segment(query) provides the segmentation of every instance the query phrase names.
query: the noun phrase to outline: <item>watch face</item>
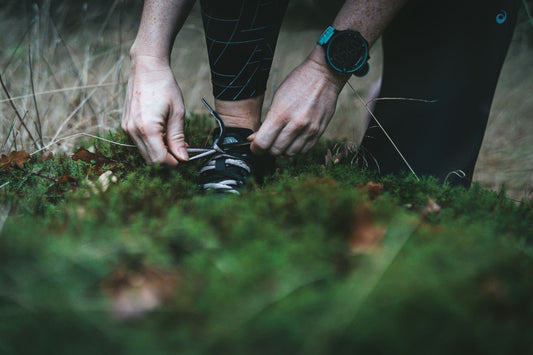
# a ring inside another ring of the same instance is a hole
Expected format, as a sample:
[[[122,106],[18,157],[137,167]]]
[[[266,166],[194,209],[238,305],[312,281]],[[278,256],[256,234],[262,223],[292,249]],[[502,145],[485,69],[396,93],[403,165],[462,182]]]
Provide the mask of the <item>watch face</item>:
[[[327,59],[335,70],[346,73],[353,73],[362,67],[366,62],[368,58],[368,45],[362,36],[357,32],[350,30],[342,31],[334,35],[329,42],[327,48]]]

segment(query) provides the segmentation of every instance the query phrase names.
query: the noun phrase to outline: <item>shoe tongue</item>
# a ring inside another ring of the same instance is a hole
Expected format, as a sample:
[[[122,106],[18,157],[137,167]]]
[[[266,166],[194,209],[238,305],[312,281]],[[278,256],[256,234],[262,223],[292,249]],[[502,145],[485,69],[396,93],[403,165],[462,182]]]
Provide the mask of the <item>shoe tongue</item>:
[[[253,133],[253,131],[249,129],[236,127],[226,127],[225,137],[221,143],[225,145],[228,144],[247,142],[247,137]],[[220,131],[217,127],[213,133],[213,137],[216,138]]]

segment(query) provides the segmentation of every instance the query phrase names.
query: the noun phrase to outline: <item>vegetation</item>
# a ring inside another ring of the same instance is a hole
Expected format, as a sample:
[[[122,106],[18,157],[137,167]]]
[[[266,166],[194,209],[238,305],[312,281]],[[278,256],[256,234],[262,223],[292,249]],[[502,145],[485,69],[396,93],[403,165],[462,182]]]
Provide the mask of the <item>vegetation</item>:
[[[0,28],[8,35],[0,37],[0,69],[0,265],[0,354],[71,354],[338,353],[533,353],[533,315],[531,163],[531,77],[531,16],[523,10],[502,76],[475,176],[478,183],[468,190],[410,177],[378,177],[354,167],[352,145],[325,140],[304,157],[278,159],[276,172],[262,184],[252,182],[241,196],[198,195],[196,189],[197,163],[183,163],[176,169],[146,166],[125,135],[114,131],[120,119],[127,76],[127,52],[135,34],[142,1],[63,1],[11,2],[0,9]],[[323,27],[318,18],[329,24],[323,0],[294,0],[278,42],[278,53],[291,53],[276,59],[270,84],[272,88],[307,54]],[[171,59],[191,113],[200,107],[200,98],[210,91],[201,20],[196,8],[179,35],[178,43],[188,42]],[[341,96],[328,136],[356,141],[365,108],[346,90]],[[212,126],[204,116],[189,115],[187,139],[194,148],[206,145]],[[359,83],[358,91],[364,98],[379,75],[379,47],[372,54],[376,70]],[[88,142],[87,135],[99,136]]]
[[[278,160],[278,170],[261,186],[253,184],[240,196],[196,195],[194,164],[184,164],[173,170],[145,166],[134,149],[94,139],[73,155],[36,156],[25,162],[12,159],[0,169],[1,200],[0,275],[0,351],[8,353],[125,353],[348,353],[367,351],[374,353],[448,353],[452,351],[479,353],[531,353],[533,268],[532,239],[533,202],[516,203],[507,199],[504,192],[496,193],[475,186],[469,190],[440,185],[430,178],[419,182],[410,177],[378,179],[350,164],[352,156],[340,144],[322,143],[307,157]],[[188,130],[194,144],[204,144],[210,126],[199,116],[194,131]],[[120,134],[109,134],[108,139],[125,144],[129,142]],[[328,148],[333,154],[325,165]]]

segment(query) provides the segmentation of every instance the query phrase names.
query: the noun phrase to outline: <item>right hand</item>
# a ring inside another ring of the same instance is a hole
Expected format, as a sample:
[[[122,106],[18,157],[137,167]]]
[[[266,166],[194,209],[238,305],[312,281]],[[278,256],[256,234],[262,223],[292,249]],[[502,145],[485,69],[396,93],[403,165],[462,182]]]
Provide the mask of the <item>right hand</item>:
[[[188,161],[187,145],[184,134],[184,120],[185,112],[182,94],[170,67],[168,60],[149,56],[138,56],[132,59],[130,78],[128,84],[122,121],[122,129],[132,137],[145,161],[149,164],[161,164],[175,167],[179,161]]]

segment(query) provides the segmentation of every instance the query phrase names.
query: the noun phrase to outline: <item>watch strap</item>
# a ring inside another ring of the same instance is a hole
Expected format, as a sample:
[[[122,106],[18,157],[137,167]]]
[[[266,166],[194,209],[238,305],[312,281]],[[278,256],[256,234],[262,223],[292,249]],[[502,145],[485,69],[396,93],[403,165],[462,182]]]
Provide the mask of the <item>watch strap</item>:
[[[336,31],[332,26],[328,26],[324,32],[322,34],[318,40],[317,43],[322,46],[326,44],[331,38]]]

